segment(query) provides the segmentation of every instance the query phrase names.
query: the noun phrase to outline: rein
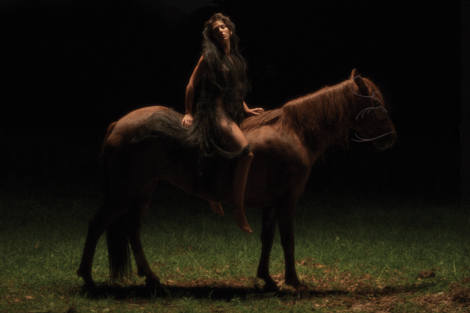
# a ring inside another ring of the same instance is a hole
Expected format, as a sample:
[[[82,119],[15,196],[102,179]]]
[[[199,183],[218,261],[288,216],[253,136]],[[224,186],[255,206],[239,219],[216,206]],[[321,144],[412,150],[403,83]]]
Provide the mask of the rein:
[[[372,141],[376,139],[380,138],[389,134],[391,134],[394,132],[390,132],[376,137],[374,138],[367,139],[359,137],[356,132],[355,135],[358,139],[351,138],[351,140],[355,141],[356,142],[365,142]]]
[[[375,100],[379,102],[381,106],[375,107],[368,107],[360,111],[356,117],[356,121],[358,121],[359,117],[363,118],[366,113],[368,113],[373,110],[382,108],[387,114],[387,110],[384,107],[382,103],[375,95],[376,93],[380,93],[379,91],[375,91],[371,96],[367,96],[358,94],[354,89],[352,86],[352,90],[355,95],[365,98],[370,98]],[[394,132],[390,132],[373,138],[368,139],[359,137],[356,132],[355,134],[357,139],[350,138],[352,140],[356,142],[365,142],[372,141],[374,140],[393,133]]]

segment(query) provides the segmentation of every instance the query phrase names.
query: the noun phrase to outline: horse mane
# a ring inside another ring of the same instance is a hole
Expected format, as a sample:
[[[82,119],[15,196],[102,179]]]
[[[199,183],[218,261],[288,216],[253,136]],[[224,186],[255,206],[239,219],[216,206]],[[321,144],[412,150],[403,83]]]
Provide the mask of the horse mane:
[[[351,102],[351,79],[334,86],[326,86],[318,91],[290,101],[278,109],[267,111],[259,115],[245,120],[242,126],[243,130],[247,131],[267,125],[277,125],[283,131],[298,136],[301,140],[305,142],[317,139],[327,140],[328,144],[336,143],[343,144],[347,144],[348,124],[350,112],[348,104]],[[370,80],[366,80],[368,84]]]

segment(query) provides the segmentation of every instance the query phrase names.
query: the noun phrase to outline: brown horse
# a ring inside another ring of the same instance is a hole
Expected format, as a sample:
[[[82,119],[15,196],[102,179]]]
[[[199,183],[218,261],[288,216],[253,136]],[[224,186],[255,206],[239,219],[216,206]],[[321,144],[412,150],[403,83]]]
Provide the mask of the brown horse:
[[[294,221],[295,199],[302,194],[313,164],[329,145],[336,143],[347,144],[348,129],[353,129],[362,136],[358,141],[372,141],[378,149],[391,147],[396,137],[394,126],[387,115],[382,97],[376,85],[369,80],[360,77],[354,69],[351,78],[337,85],[324,88],[316,92],[289,102],[280,108],[246,119],[240,127],[253,148],[254,158],[249,174],[245,196],[245,207],[262,207],[262,250],[257,276],[265,281],[265,291],[277,291],[277,286],[269,272],[269,260],[276,224],[278,222],[285,259],[285,283],[292,286],[303,297],[310,297],[307,287],[299,281],[294,264]],[[135,258],[139,276],[145,276],[147,285],[160,286],[159,279],[147,263],[140,239],[141,223],[157,181],[161,179],[203,199],[225,203],[233,203],[233,164],[227,161],[219,166],[210,191],[197,181],[197,149],[183,145],[184,129],[181,125],[181,115],[165,107],[153,106],[133,111],[109,126],[103,148],[102,159],[106,174],[105,203],[90,221],[82,259],[77,274],[83,278],[86,288],[92,289],[96,287],[91,275],[93,258],[98,240],[106,229],[111,275],[115,278],[129,274],[130,259],[129,242]]]

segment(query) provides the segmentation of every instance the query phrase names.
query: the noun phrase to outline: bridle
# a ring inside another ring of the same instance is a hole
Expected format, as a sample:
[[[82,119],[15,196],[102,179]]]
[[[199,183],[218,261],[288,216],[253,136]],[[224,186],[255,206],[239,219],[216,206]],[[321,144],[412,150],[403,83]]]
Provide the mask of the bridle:
[[[387,111],[384,107],[381,101],[375,95],[376,93],[380,93],[379,91],[375,91],[371,96],[367,96],[358,94],[354,89],[352,86],[352,90],[354,94],[360,97],[373,99],[380,103],[380,106],[374,107],[368,107],[360,111],[356,117],[356,121],[358,121],[359,117],[363,118],[366,113],[368,113],[373,110],[377,109],[381,109],[385,111],[386,114],[388,112]],[[352,138],[350,139],[356,142],[365,142],[372,141],[390,134],[393,134],[393,132],[391,132],[372,138],[368,139],[359,137],[356,132],[355,135],[357,139]]]

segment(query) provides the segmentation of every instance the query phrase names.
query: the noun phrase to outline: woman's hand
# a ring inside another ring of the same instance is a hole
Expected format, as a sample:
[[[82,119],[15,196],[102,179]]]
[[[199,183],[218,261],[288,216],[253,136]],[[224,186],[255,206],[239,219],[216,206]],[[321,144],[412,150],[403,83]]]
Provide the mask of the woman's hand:
[[[264,112],[264,109],[262,108],[256,108],[252,109],[245,109],[246,114],[249,116],[254,116],[258,115],[263,112]]]
[[[182,121],[182,125],[187,129],[189,129],[192,124],[193,120],[193,118],[191,114],[185,114]]]

